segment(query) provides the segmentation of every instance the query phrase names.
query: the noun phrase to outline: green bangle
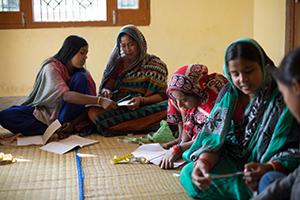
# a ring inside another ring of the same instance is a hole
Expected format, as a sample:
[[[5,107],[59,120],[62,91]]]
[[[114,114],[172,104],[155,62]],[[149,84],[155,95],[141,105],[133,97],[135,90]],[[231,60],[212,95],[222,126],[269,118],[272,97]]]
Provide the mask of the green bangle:
[[[178,145],[182,153],[184,152],[179,143]]]

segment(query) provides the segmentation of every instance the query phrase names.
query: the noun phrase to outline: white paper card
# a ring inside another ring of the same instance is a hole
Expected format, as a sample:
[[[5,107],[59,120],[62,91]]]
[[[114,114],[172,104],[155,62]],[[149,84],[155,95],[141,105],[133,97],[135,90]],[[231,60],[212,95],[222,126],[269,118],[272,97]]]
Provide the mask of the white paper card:
[[[96,140],[93,140],[84,138],[76,135],[73,135],[65,139],[61,140],[57,142],[51,142],[44,146],[39,148],[39,149],[47,151],[54,153],[61,154],[61,155],[69,151],[78,146],[81,147],[97,143],[100,141]]]
[[[128,104],[128,102],[131,100],[126,100],[121,102],[120,103],[119,101],[118,106],[131,106],[134,104],[132,103]],[[87,107],[91,107],[92,106],[101,107],[101,105],[95,104],[88,104],[84,106]]]
[[[149,144],[144,144],[142,145],[133,152],[131,153],[136,157],[144,157],[150,162],[156,165],[160,165],[159,164],[164,155],[166,154],[167,150],[163,149],[159,143],[153,143]],[[173,163],[173,167],[176,168],[180,166],[186,162],[181,158],[179,158]]]
[[[44,145],[53,134],[61,125],[59,121],[60,120],[55,120],[46,130],[42,136],[34,136],[22,138],[17,138],[17,145],[19,146],[36,145]]]
[[[118,102],[118,106],[130,106],[135,105],[133,103],[127,104],[132,100],[127,100],[123,101],[119,103]]]

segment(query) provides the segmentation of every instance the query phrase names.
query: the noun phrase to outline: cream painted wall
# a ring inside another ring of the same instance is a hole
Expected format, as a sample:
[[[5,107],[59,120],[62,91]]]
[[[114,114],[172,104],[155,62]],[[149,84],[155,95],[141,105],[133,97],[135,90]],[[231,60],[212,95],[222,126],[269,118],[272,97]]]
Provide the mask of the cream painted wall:
[[[226,47],[233,41],[242,37],[253,37],[253,26],[256,30],[260,27],[254,24],[254,4],[258,10],[262,5],[258,1],[250,0],[188,0],[184,1],[178,0],[151,0],[151,22],[150,26],[140,26],[139,28],[144,34],[148,43],[148,53],[154,53],[167,63],[169,71],[169,79],[177,68],[183,65],[195,63],[200,63],[205,64],[209,67],[209,71],[222,73],[223,58]],[[35,77],[40,66],[43,61],[57,52],[61,46],[64,39],[71,34],[77,34],[86,38],[89,43],[89,51],[87,63],[87,67],[91,72],[98,88],[105,65],[115,43],[117,33],[121,27],[84,27],[82,28],[63,28],[41,29],[0,30],[0,58],[1,62],[0,73],[0,96],[17,96],[28,95],[33,85]],[[277,36],[268,34],[268,37],[273,37],[277,39]],[[256,37],[260,37],[260,32],[257,31]],[[273,43],[278,43],[275,39]],[[278,34],[277,30],[274,34]]]
[[[259,42],[266,52],[269,57],[273,60],[276,66],[279,65],[284,56],[285,48],[285,28],[286,12],[285,14],[286,6],[286,0],[254,0],[254,26],[253,28],[254,32],[253,37]]]

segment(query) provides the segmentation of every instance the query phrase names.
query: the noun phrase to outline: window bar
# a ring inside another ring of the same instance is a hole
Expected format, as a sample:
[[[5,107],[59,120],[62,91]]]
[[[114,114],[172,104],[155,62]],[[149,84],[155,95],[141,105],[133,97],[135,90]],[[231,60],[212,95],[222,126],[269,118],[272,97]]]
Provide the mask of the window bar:
[[[48,2],[46,5],[46,8],[47,20],[49,20],[49,16],[48,7]]]
[[[69,18],[69,14],[67,8],[67,1],[63,1],[65,2],[65,20],[67,21]]]
[[[43,15],[42,4],[42,0],[40,0],[40,21],[42,21]]]
[[[61,9],[60,2],[58,2],[59,12],[59,18],[61,22],[62,20],[62,13]]]
[[[74,4],[74,0],[72,2],[72,7],[73,7],[72,11],[72,15],[71,19],[74,19],[75,15],[75,11],[74,7],[75,9]]]

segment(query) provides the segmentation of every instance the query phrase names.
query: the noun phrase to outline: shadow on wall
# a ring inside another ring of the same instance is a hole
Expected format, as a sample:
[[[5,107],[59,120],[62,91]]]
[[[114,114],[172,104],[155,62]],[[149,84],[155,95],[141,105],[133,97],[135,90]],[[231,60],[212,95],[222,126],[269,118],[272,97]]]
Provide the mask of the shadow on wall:
[[[0,97],[0,111],[10,107],[14,105],[18,105],[22,103],[25,100],[26,96],[12,96],[10,97]]]

